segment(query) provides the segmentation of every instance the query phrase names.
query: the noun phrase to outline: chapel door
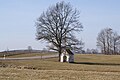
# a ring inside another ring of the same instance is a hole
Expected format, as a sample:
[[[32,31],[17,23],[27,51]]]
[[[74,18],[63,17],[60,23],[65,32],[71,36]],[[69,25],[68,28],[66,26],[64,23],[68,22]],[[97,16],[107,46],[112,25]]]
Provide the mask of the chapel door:
[[[67,57],[65,56],[63,56],[63,62],[66,62]]]

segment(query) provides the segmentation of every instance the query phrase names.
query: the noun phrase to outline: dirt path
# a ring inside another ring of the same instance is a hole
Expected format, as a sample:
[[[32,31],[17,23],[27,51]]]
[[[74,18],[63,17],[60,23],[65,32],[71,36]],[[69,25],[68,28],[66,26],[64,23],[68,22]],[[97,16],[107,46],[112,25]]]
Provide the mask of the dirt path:
[[[39,56],[27,57],[15,58],[0,58],[0,60],[25,60],[36,59],[40,59],[51,58],[58,57],[58,55],[51,55],[47,56]]]

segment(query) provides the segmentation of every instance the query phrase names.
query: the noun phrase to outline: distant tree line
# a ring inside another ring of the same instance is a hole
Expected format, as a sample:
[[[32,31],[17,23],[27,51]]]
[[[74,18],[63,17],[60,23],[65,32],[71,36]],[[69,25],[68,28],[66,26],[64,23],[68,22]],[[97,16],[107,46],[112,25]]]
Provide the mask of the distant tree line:
[[[84,53],[87,54],[98,54],[99,53],[97,49],[90,49],[88,47]]]
[[[106,28],[102,30],[101,30],[99,34],[98,33],[97,41],[97,45],[99,49],[100,47],[101,53],[106,54],[119,54],[120,52],[120,35],[117,35],[119,34],[112,29],[110,28]]]

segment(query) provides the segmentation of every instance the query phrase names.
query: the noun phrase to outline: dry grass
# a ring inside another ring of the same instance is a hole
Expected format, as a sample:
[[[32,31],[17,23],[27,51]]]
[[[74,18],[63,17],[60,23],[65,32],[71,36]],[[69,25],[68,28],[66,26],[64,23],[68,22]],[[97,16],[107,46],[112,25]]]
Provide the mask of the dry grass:
[[[119,80],[120,76],[120,74],[117,72],[103,72],[87,71],[81,71],[65,70],[37,70],[21,69],[5,68],[1,68],[0,71],[3,73],[0,73],[1,76],[0,77],[1,80]]]
[[[37,60],[33,60],[15,61],[0,61],[0,64],[5,66],[2,67],[1,65],[0,72],[0,80],[35,80],[119,80],[120,78],[120,56],[118,55],[110,56],[112,55],[75,55],[75,62],[77,63],[70,63],[72,64],[66,63],[61,63],[57,61],[59,59],[55,58],[47,59]]]

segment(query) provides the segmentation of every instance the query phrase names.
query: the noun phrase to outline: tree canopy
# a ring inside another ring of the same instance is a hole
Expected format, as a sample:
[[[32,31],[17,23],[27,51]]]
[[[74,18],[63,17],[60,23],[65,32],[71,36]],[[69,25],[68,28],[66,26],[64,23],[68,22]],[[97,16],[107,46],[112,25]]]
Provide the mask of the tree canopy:
[[[49,7],[47,10],[48,11],[43,12],[37,20],[36,24],[37,32],[36,36],[37,40],[44,40],[52,44],[49,47],[50,49],[55,50],[59,52],[59,56],[61,54],[63,47],[64,49],[67,46],[71,47],[73,45],[81,45],[81,41],[77,39],[74,33],[76,32],[80,32],[82,29],[83,28],[79,20],[80,14],[80,12],[78,10],[73,8],[70,4],[71,3],[66,3],[64,1],[60,2],[59,2],[54,5]]]

